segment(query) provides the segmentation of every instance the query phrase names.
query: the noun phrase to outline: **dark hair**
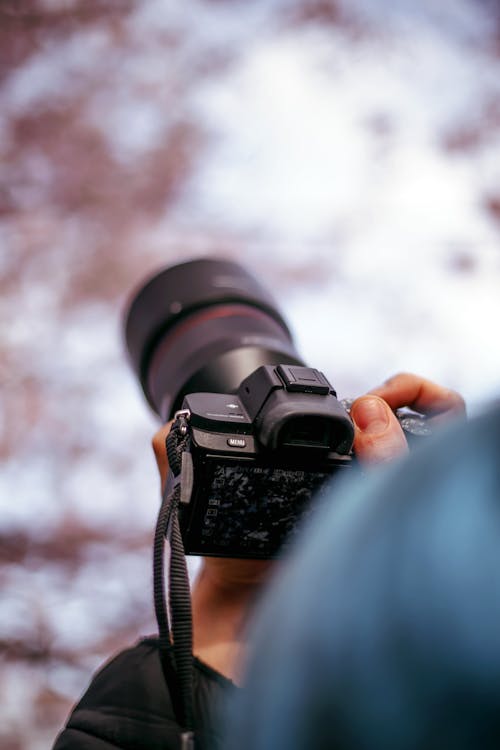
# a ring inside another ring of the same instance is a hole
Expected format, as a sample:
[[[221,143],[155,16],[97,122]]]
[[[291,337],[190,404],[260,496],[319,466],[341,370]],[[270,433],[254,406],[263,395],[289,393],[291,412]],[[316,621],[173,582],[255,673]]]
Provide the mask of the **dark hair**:
[[[500,408],[467,424],[455,424],[399,464],[374,472],[331,493],[327,507],[321,508],[289,560],[287,568],[269,589],[255,626],[245,687],[231,708],[229,748],[260,750],[307,750],[323,748],[342,750],[432,750],[500,747]]]

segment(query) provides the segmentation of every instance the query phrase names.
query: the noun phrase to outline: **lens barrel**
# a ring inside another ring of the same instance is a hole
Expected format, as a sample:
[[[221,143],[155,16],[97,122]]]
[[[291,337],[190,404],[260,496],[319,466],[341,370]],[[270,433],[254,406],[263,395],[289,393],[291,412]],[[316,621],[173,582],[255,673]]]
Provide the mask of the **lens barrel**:
[[[230,393],[235,391],[243,380],[260,365],[304,364],[295,349],[289,329],[271,295],[245,268],[234,262],[212,258],[204,258],[169,267],[156,274],[136,291],[128,307],[125,318],[125,339],[132,366],[139,379],[146,398],[154,411],[166,422],[181,406],[185,394],[196,392]]]

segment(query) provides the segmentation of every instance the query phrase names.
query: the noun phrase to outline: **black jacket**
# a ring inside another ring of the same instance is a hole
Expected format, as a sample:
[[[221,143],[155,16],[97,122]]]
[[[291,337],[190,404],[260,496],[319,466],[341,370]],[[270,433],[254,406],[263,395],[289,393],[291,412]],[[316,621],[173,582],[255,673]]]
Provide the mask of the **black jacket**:
[[[161,667],[157,638],[148,638],[141,641],[135,646],[120,653],[103,667],[94,677],[87,691],[72,712],[65,727],[56,740],[53,750],[177,750],[180,746],[180,729],[175,717]],[[221,735],[218,713],[221,703],[235,687],[230,680],[195,658],[194,663],[194,704],[196,723],[197,748],[216,748]]]

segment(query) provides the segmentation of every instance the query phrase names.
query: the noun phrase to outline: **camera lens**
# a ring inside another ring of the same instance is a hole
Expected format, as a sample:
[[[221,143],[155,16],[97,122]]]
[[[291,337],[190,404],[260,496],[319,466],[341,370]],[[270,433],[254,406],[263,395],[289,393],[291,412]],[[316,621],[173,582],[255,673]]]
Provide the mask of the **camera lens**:
[[[295,349],[290,332],[272,297],[248,271],[234,262],[210,258],[204,258],[166,268],[142,285],[132,298],[125,317],[125,338],[132,365],[139,378],[146,397],[154,411],[165,421],[181,406],[184,395],[194,392],[230,393],[235,391],[243,379],[261,365],[304,364]]]

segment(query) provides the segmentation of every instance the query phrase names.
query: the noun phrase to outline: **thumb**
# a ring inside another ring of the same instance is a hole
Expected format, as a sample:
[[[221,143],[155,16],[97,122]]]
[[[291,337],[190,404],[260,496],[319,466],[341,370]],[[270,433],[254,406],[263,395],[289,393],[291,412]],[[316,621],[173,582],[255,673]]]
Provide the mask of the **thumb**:
[[[403,432],[396,417],[386,402],[380,397],[369,394],[356,399],[351,408],[351,414],[355,427],[354,452],[363,463],[374,463],[385,462],[404,454],[408,451],[408,446]]]

